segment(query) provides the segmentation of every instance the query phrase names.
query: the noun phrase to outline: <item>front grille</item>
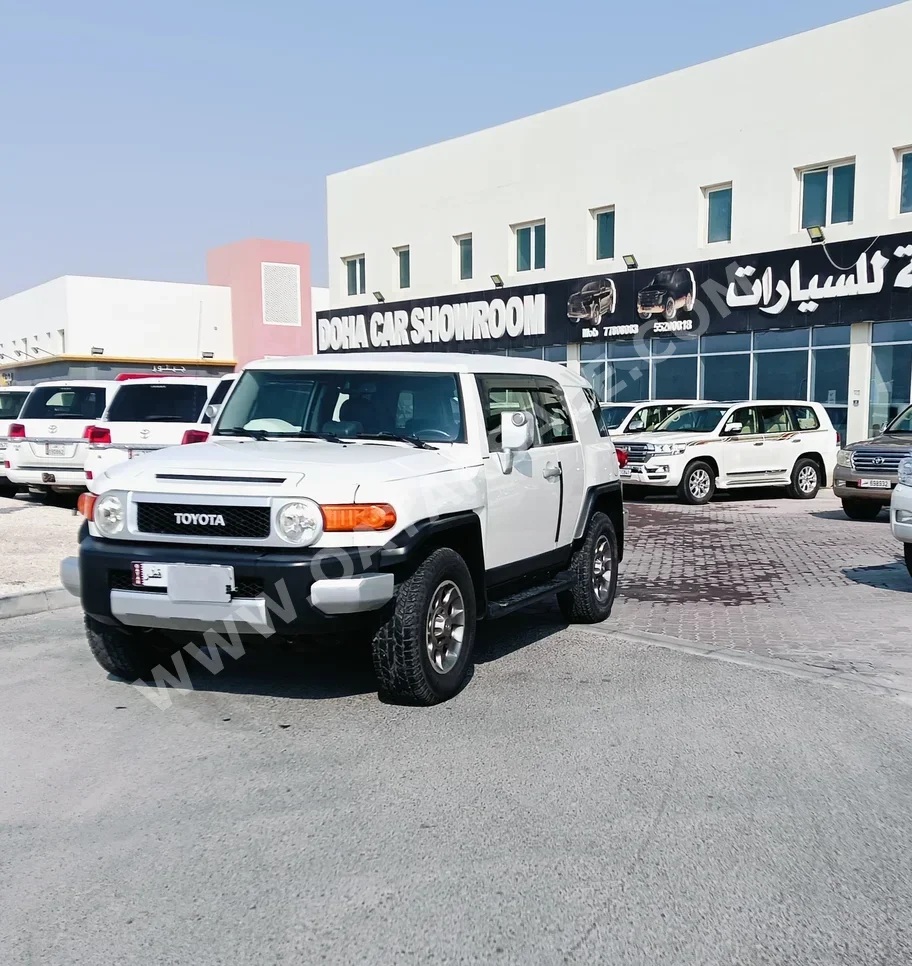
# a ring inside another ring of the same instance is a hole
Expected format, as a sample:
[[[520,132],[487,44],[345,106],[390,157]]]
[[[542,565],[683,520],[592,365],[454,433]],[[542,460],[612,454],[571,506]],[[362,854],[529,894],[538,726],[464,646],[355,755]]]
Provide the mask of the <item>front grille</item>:
[[[139,532],[188,536],[231,537],[246,539],[263,539],[270,535],[270,511],[268,507],[256,506],[215,506],[145,503],[137,503],[137,524]],[[192,514],[196,521],[181,522],[182,514]]]
[[[154,593],[167,593],[166,588],[156,587],[137,587],[132,584],[132,572],[128,570],[109,570],[109,587],[113,590],[123,590]],[[235,598],[254,598],[263,594],[264,588],[262,579],[251,577],[237,577],[236,582],[236,588],[231,596]]]
[[[912,456],[912,453],[891,450],[858,449],[853,452],[853,468],[858,471],[891,474],[897,474],[899,462],[903,459]]]
[[[647,443],[626,443],[622,446],[627,450],[629,464],[641,464],[645,463],[648,457]]]
[[[661,292],[641,292],[638,297],[638,304],[642,307],[655,307],[661,305],[663,302],[663,297]]]

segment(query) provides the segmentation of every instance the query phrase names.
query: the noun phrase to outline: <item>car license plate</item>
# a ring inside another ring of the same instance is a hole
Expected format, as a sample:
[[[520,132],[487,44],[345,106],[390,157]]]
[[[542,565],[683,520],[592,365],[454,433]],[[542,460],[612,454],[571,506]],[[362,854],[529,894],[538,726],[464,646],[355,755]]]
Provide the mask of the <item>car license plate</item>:
[[[66,450],[65,445],[61,444],[45,443],[45,455],[60,457],[65,456]]]
[[[221,603],[230,601],[230,592],[236,588],[233,567],[216,565],[163,564],[143,562],[132,562],[133,585],[138,587],[166,589],[169,599],[179,602],[202,602]]]
[[[632,472],[630,468],[625,467],[620,469],[620,474],[621,478],[627,478],[631,477],[631,472]]]
[[[891,488],[891,484],[890,480],[884,479],[862,479],[858,481],[861,488],[868,488],[889,489]]]

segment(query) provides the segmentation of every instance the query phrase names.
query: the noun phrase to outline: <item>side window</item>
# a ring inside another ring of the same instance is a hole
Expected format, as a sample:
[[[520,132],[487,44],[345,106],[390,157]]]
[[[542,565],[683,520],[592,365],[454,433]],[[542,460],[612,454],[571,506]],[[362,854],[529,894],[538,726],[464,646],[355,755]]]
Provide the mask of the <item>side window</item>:
[[[593,390],[586,388],[584,392],[600,435],[607,438],[610,435],[603,416],[603,411]]]
[[[760,420],[760,432],[764,434],[777,434],[791,432],[793,428],[789,412],[785,406],[764,406],[758,408]]]
[[[796,425],[799,430],[816,430],[820,428],[820,423],[816,413],[809,405],[805,407],[792,407],[792,415]]]
[[[641,409],[635,418],[643,421],[645,425],[645,431],[652,431],[673,409],[669,407],[652,406]]]
[[[570,442],[574,440],[573,429],[563,391],[558,384],[549,380],[540,381],[533,393],[535,405],[535,413],[541,444],[548,445]]]
[[[742,423],[741,435],[755,435],[759,433],[757,414],[755,408],[743,408],[735,411],[728,421],[728,423]]]
[[[534,384],[531,380],[522,376],[497,375],[476,376],[484,416],[490,452],[501,452],[501,414],[505,412],[523,411],[535,413],[536,409],[533,399]]]

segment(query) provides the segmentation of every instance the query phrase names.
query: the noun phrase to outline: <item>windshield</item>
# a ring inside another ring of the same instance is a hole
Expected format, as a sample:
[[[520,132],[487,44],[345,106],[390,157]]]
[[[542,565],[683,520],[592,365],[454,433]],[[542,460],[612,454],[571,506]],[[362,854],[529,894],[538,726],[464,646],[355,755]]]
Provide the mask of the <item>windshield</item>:
[[[241,375],[219,417],[215,435],[230,435],[239,431],[258,432],[278,437],[322,433],[344,438],[363,435],[396,434],[431,442],[463,442],[465,438],[459,382],[454,374],[430,374],[403,372],[248,370]]]
[[[718,425],[728,410],[722,407],[710,407],[706,408],[699,408],[681,409],[672,414],[656,427],[652,432],[690,432],[705,433],[712,432]]]
[[[618,428],[623,420],[632,410],[633,406],[620,406],[610,405],[601,407],[603,423],[609,431]]]
[[[895,419],[884,432],[891,433],[912,433],[912,406],[910,406]]]
[[[4,391],[0,391],[0,419],[13,419],[17,417],[21,408],[27,397],[28,393]]]
[[[32,390],[20,414],[21,418],[65,420],[70,419],[94,420],[100,418],[104,411],[106,403],[105,387],[78,385],[64,387],[56,386],[39,386]]]
[[[198,422],[208,397],[208,386],[196,384],[152,384],[137,381],[126,385],[120,389],[111,404],[106,418],[108,422],[176,422],[193,423]]]
[[[666,286],[670,285],[673,279],[673,271],[663,271],[656,274],[651,282],[651,286]]]

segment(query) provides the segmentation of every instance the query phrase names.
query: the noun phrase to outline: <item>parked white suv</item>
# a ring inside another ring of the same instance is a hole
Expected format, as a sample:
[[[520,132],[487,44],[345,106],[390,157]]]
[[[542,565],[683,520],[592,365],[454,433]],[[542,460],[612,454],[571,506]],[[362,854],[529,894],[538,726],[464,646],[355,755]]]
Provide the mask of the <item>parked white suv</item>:
[[[892,493],[890,509],[891,529],[895,538],[903,542],[905,563],[911,577],[912,575],[912,458],[904,458],[898,466],[898,482]]]
[[[554,593],[568,620],[602,622],[611,613],[625,533],[621,489],[615,445],[600,428],[598,403],[586,380],[557,365],[534,360],[450,353],[401,353],[263,360],[246,368],[224,404],[207,443],[168,449],[117,465],[93,480],[81,503],[88,522],[77,557],[62,562],[61,579],[82,600],[90,648],[105,670],[128,679],[146,677],[188,640],[227,631],[243,640],[274,634],[287,638],[368,634],[381,693],[399,700],[431,704],[455,695],[469,674],[477,620],[494,618]]]
[[[102,417],[89,430],[89,446],[85,464],[86,476],[89,481],[115,464],[168,446],[206,441],[209,427],[203,423],[206,409],[220,382],[217,378],[166,377],[154,379],[139,379],[125,383],[115,396]]]
[[[123,383],[115,381],[53,381],[38,384],[31,390],[18,418],[9,428],[6,461],[9,480],[18,487],[40,492],[80,490],[85,488],[86,479],[84,466],[88,447],[87,431],[102,415],[105,409]]]
[[[627,466],[620,472],[631,488],[675,488],[681,500],[695,505],[709,502],[717,489],[764,486],[786,486],[794,498],[811,499],[832,480],[839,440],[824,407],[814,402],[766,400],[734,403],[702,403],[677,410],[652,432],[628,437],[617,446],[627,452]]]
[[[2,387],[0,391],[0,495],[14,495],[19,488],[9,481],[7,476],[6,461],[7,439],[10,425],[18,416],[30,391],[29,387]]]
[[[601,405],[603,423],[611,435],[617,441],[629,434],[653,431],[661,422],[678,409],[696,404],[696,400],[690,400],[649,400],[631,403],[605,403]]]

